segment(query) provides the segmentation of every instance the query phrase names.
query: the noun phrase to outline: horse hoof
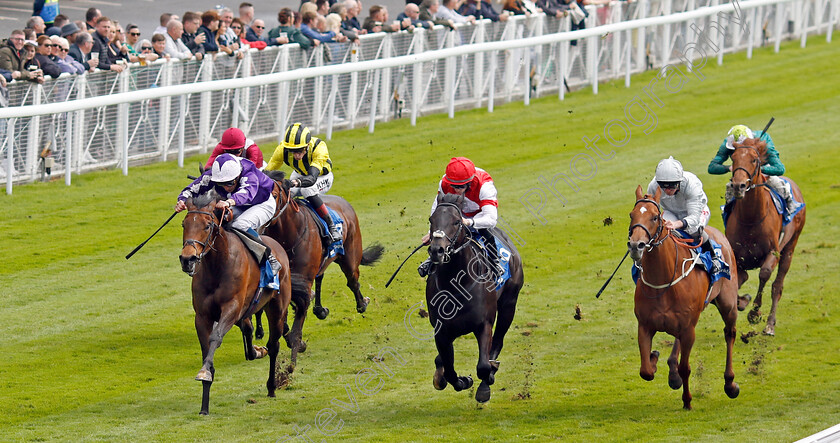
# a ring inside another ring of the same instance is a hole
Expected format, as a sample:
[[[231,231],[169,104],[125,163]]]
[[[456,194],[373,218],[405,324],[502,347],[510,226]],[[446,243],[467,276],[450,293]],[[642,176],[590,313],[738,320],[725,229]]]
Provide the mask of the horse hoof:
[[[262,346],[254,346],[255,358],[255,359],[259,359],[265,357],[268,353],[267,348]]]
[[[435,372],[433,378],[433,385],[436,390],[441,390],[445,389],[447,385],[447,381],[445,379],[443,375],[443,368],[438,368]]]
[[[255,330],[255,339],[260,340],[264,338],[264,330],[261,328],[259,328]]]
[[[199,413],[200,415],[205,416],[209,415],[209,411],[205,410],[201,410]]]
[[[370,301],[370,297],[364,297],[363,300],[363,304],[359,306],[357,306],[357,312],[361,314],[365,312],[368,305]]]
[[[677,372],[671,372],[669,374],[668,381],[669,387],[673,390],[681,389],[683,381]]]
[[[329,309],[324,307],[319,306],[315,306],[313,309],[314,314],[318,319],[323,320],[327,317],[329,313]]]
[[[763,331],[763,334],[770,336],[775,336],[775,327],[770,325],[767,325]]]
[[[205,369],[201,369],[195,378],[196,381],[201,381],[212,382],[213,380],[213,376],[211,372]]]
[[[739,384],[735,383],[731,383],[733,384],[729,386],[725,386],[725,391],[728,397],[732,399],[737,398],[740,392]]]
[[[749,305],[753,297],[749,294],[745,294],[744,296],[738,296],[738,300],[737,309],[740,311],[744,311]]]
[[[759,323],[761,319],[761,315],[759,309],[755,308],[748,313],[748,320],[750,324],[755,324]]]
[[[458,391],[464,390],[468,389],[472,387],[474,382],[471,376],[461,376],[463,377],[458,377],[458,386],[452,386]]]
[[[489,385],[483,380],[476,392],[475,397],[476,401],[480,403],[485,403],[489,401],[491,397],[491,389]]]
[[[305,352],[307,348],[307,344],[306,342],[301,340],[300,344],[298,346],[298,351],[299,353],[303,353]]]

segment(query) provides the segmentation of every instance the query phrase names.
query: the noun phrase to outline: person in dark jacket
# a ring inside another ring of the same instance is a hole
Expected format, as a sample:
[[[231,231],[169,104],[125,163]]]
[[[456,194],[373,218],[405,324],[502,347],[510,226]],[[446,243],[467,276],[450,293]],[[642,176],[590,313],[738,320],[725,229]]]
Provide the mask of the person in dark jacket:
[[[36,40],[38,45],[36,51],[35,60],[43,72],[45,76],[47,75],[53,78],[57,78],[61,75],[62,71],[55,61],[51,58],[52,48],[55,46],[52,42],[49,36],[43,35]]]
[[[97,67],[102,70],[108,70],[120,72],[124,69],[124,65],[120,65],[111,62],[111,58],[109,49],[111,41],[111,30],[114,23],[107,17],[103,16],[96,20],[96,31],[92,34],[93,40],[92,54],[98,54],[98,63]]]
[[[218,29],[220,20],[218,13],[214,10],[208,10],[202,14],[201,19],[202,24],[198,31],[201,34],[205,35],[205,40],[203,44],[204,51],[207,53],[219,52],[219,47],[215,37],[215,34]]]

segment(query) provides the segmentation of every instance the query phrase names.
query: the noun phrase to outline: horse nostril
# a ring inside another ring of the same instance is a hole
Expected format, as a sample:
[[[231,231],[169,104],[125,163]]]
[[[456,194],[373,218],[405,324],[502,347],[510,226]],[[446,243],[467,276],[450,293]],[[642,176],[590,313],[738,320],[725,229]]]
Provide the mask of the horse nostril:
[[[746,188],[746,183],[742,183],[740,184],[739,185],[739,189],[743,190],[744,189]]]
[[[640,251],[644,249],[646,245],[645,242],[644,242],[641,241],[636,244],[636,249]]]

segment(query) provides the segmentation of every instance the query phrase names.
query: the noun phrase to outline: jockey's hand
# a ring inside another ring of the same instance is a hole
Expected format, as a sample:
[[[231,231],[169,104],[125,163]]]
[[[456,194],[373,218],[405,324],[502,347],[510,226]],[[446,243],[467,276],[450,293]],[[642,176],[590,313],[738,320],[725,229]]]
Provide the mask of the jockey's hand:
[[[664,227],[667,229],[671,230],[680,229],[684,227],[682,220],[673,221],[667,220],[665,221],[664,222]]]
[[[217,202],[215,208],[220,209],[228,208],[234,205],[234,200],[230,199],[226,200],[225,200]]]
[[[176,211],[174,212],[180,212],[186,209],[186,205],[184,201],[180,200],[176,203],[174,210]]]
[[[474,225],[474,220],[466,218],[462,218],[462,222],[465,226],[469,227]]]
[[[430,234],[427,232],[421,239],[422,244],[424,244],[425,245],[430,243]]]
[[[292,187],[300,187],[301,181],[297,179],[294,179],[290,180],[290,182],[291,186],[292,184]]]

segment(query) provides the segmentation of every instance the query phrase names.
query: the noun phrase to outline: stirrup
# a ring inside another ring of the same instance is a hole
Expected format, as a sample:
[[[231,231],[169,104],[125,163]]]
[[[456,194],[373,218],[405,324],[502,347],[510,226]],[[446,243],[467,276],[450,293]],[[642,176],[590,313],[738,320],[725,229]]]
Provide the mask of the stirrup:
[[[278,275],[280,270],[282,269],[282,265],[276,258],[273,254],[269,254],[269,255],[267,260],[272,271],[273,275]]]
[[[338,231],[335,225],[331,225],[329,228],[329,234],[333,242],[338,242],[342,241],[342,237],[340,233]]]

